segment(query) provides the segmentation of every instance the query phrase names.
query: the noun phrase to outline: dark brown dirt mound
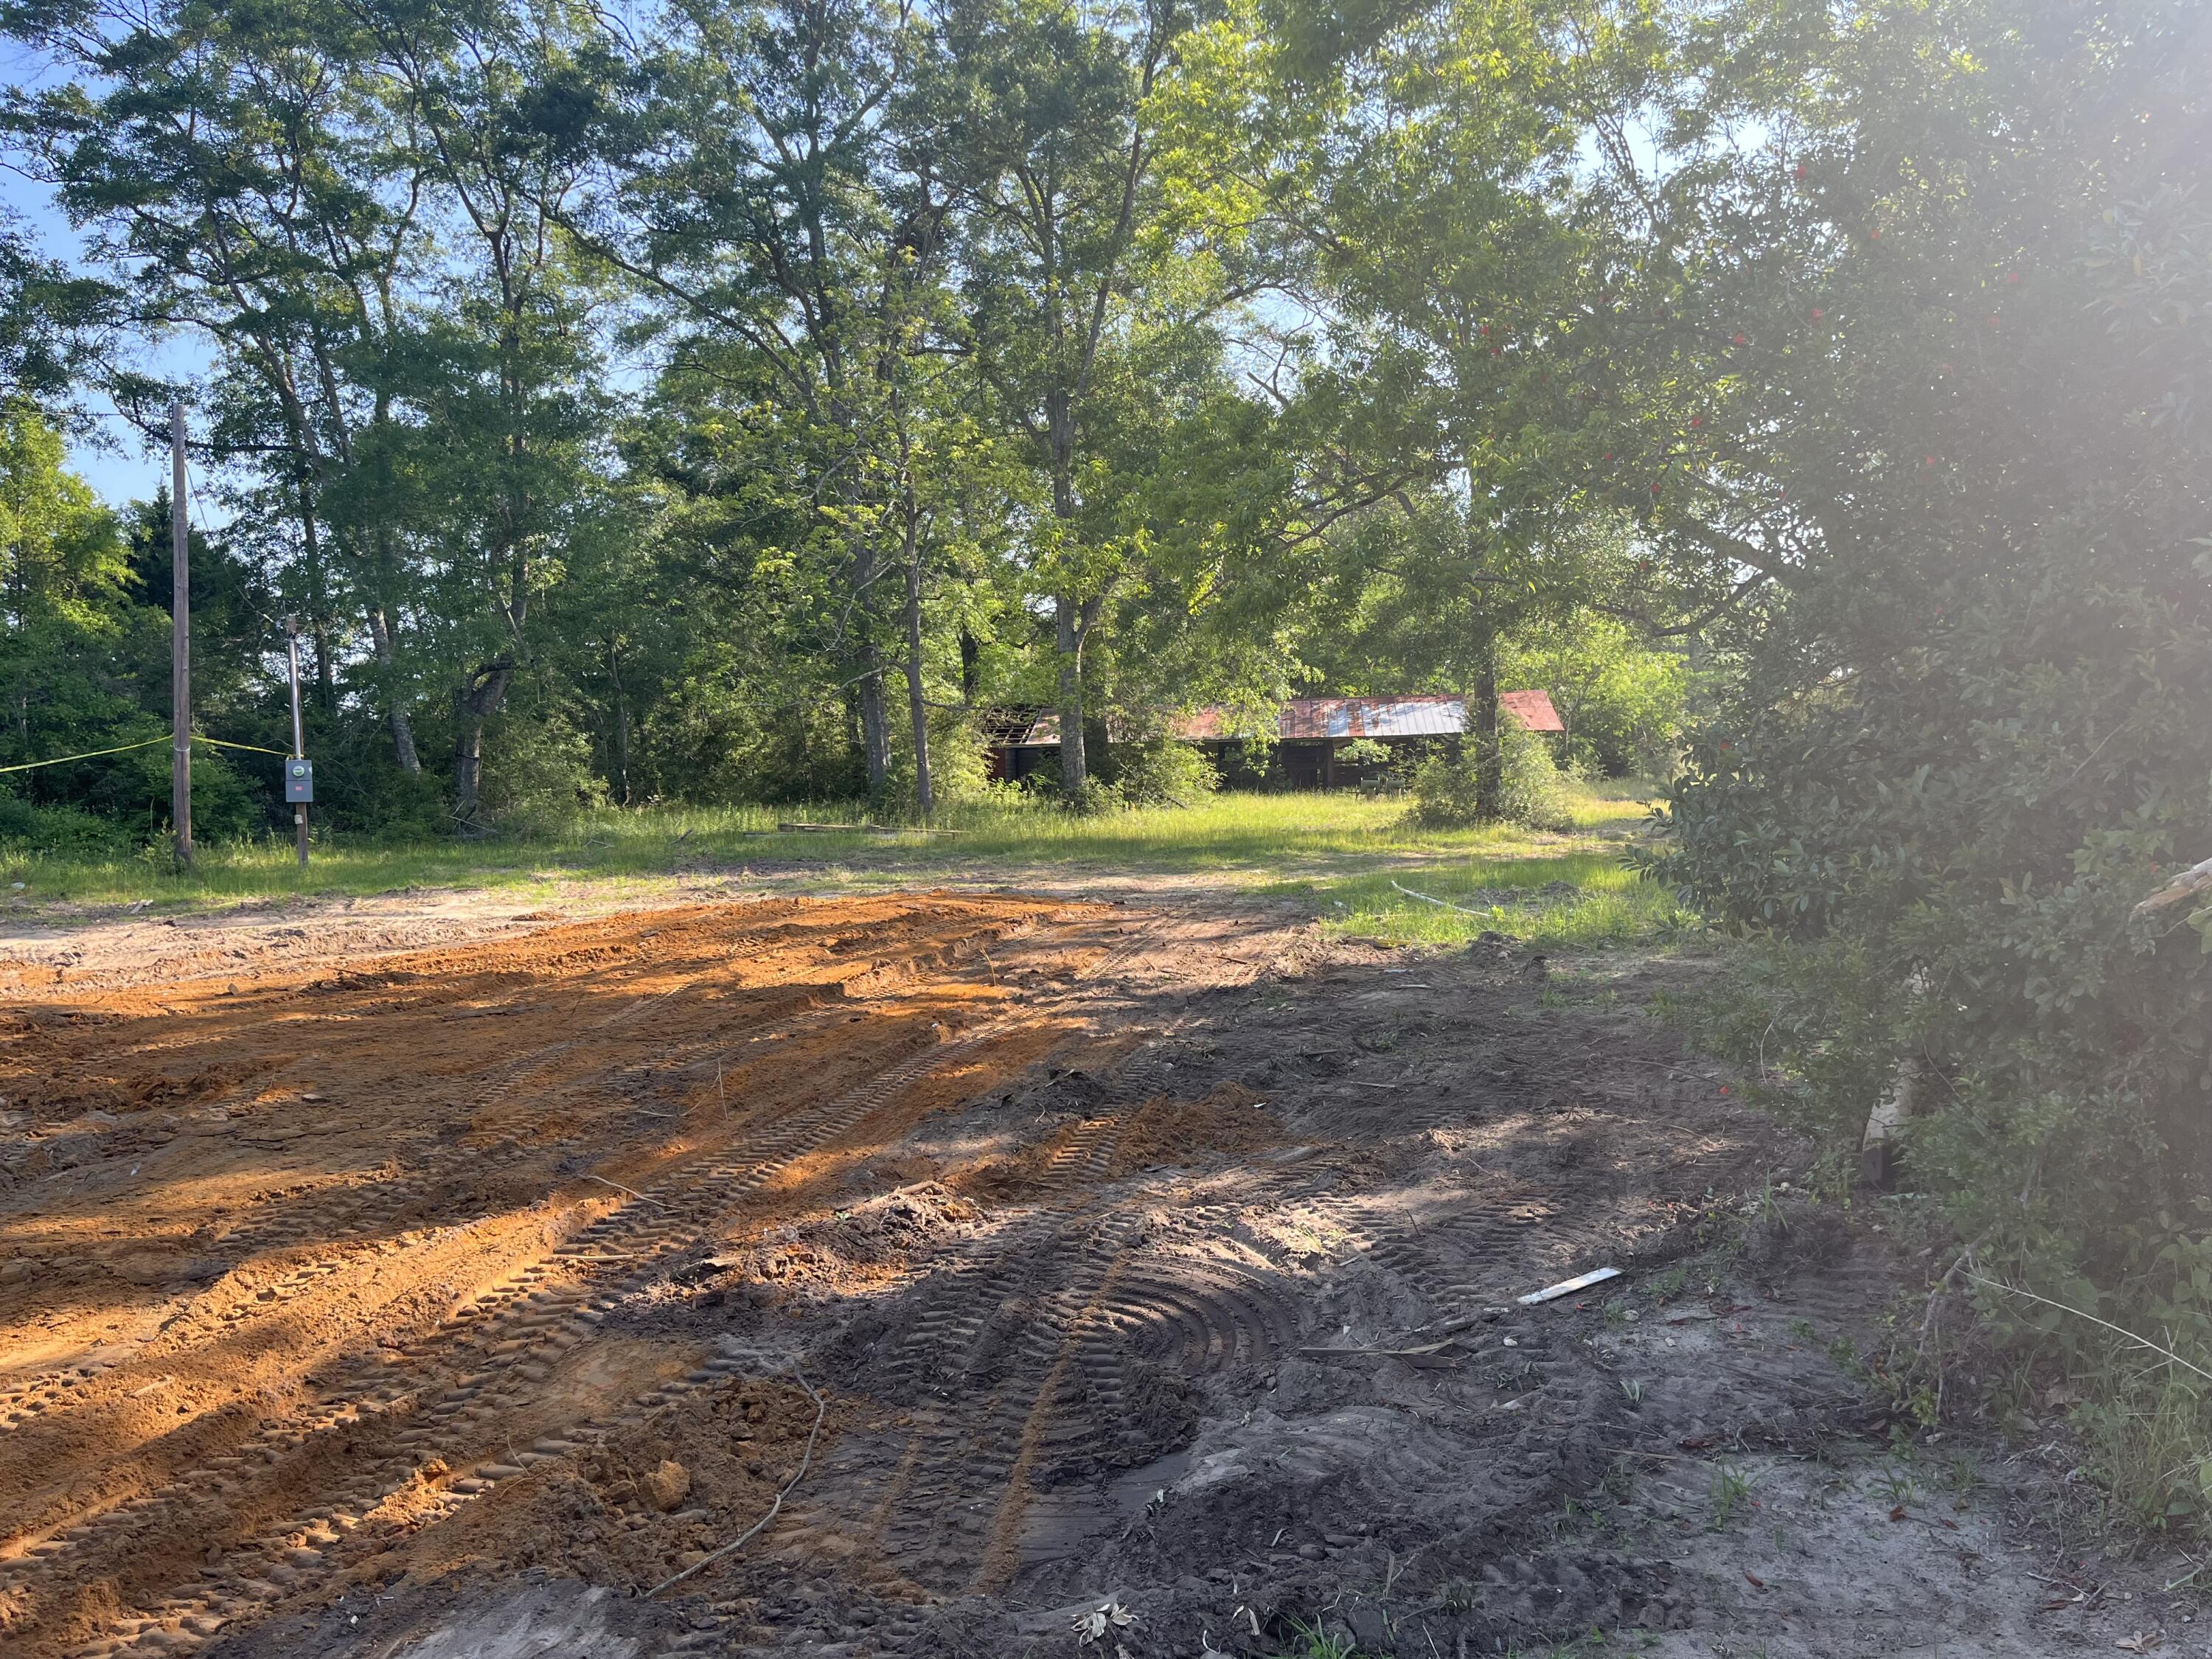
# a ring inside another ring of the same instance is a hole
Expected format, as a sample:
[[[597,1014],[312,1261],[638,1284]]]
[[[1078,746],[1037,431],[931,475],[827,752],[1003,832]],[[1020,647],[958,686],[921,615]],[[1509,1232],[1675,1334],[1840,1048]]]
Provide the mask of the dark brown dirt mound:
[[[1184,1101],[1162,1097],[1142,1106],[1123,1129],[1109,1170],[1116,1176],[1166,1166],[1188,1166],[1221,1161],[1222,1156],[1256,1153],[1285,1144],[1278,1121],[1266,1115],[1266,1099],[1242,1084],[1231,1082],[1216,1087],[1200,1101]]]

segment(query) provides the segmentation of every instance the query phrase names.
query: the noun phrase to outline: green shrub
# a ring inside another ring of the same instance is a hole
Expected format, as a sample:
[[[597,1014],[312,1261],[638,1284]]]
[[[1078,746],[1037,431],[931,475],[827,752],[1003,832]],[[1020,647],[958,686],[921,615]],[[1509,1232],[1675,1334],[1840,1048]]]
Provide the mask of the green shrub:
[[[1651,649],[1627,623],[1595,612],[1583,611],[1525,624],[1503,642],[1499,672],[1507,683],[1547,688],[1568,726],[1570,757],[1592,772],[1611,776],[1666,775],[1675,769],[1692,681],[1688,660],[1678,649]]]
[[[1473,742],[1460,757],[1434,753],[1417,764],[1413,774],[1413,822],[1425,829],[1468,828],[1492,819],[1559,832],[1573,827],[1565,781],[1545,740],[1507,718],[1499,726],[1502,785],[1495,814],[1485,814],[1480,800],[1478,763]]]
[[[633,770],[648,789],[667,799],[697,805],[750,803],[785,805],[861,798],[866,791],[864,768],[843,710],[835,698],[812,698],[762,706],[721,677],[720,662],[711,659],[692,665],[674,683],[668,701],[641,729]]]
[[[1923,1080],[1903,1149],[1909,1186],[1938,1202],[1954,1232],[1936,1261],[1973,1249],[1978,1301],[2007,1346],[1993,1370],[2020,1389],[2063,1367],[2116,1499],[2148,1517],[2201,1510],[2212,1434],[2183,1374],[2087,1321],[2090,1314],[2194,1356],[2203,1337],[2136,1243],[2145,1224],[2212,1188],[2212,960],[2176,911],[2136,908],[2172,872],[2212,854],[2211,539],[2198,480],[2212,463],[2212,208],[2140,147],[2145,99],[2172,75],[2171,9],[2121,0],[2064,11],[2006,0],[1990,8],[1881,7],[1882,26],[1837,34],[1833,68],[1852,117],[1771,172],[1777,226],[1802,213],[1806,254],[1775,303],[1844,319],[1849,349],[1780,351],[1743,382],[1734,430],[1766,434],[1759,488],[1802,561],[1775,574],[1778,597],[1726,641],[1720,714],[1691,738],[1652,867],[1712,916],[1768,942],[1753,957],[1736,1034],[1843,1143],[1907,1059]],[[2069,142],[2019,143],[2063,123]],[[1855,234],[1830,236],[1843,203]]]
[[[1004,787],[1030,800],[1060,798],[1063,789],[1064,781],[1057,754],[1054,752],[1035,764],[1017,781],[1010,781]]]
[[[1073,811],[1090,813],[1149,806],[1191,806],[1222,787],[1220,776],[1206,754],[1194,745],[1163,737],[1108,744],[1103,753],[1092,751],[1093,773],[1084,800],[1064,803],[1062,771],[1056,754],[1045,760],[1010,788],[1033,800],[1049,799],[1061,802]]]
[[[487,814],[500,830],[526,835],[545,834],[580,812],[606,804],[606,786],[594,769],[591,739],[557,713],[532,719],[517,712],[495,723],[486,744],[483,794]]]
[[[316,802],[311,813],[319,835],[362,835],[389,841],[423,840],[448,836],[454,828],[445,790],[446,780],[429,769],[410,773],[398,765],[386,725],[356,721],[307,734],[308,749],[315,762]],[[290,815],[279,803],[270,810],[288,822]]]
[[[1154,738],[1133,742],[1109,744],[1102,768],[1102,787],[1113,805],[1127,807],[1161,805],[1189,806],[1220,787],[1220,779],[1211,760],[1196,745],[1166,738]]]
[[[70,806],[34,805],[18,797],[0,796],[0,866],[27,856],[50,855],[88,861],[125,856],[134,851],[137,840],[117,821]]]
[[[987,798],[993,787],[988,775],[988,747],[962,711],[940,711],[932,718],[929,741],[933,793],[939,806]],[[910,728],[903,720],[893,722],[891,763],[888,777],[890,799],[910,808],[916,799],[916,772]]]
[[[1701,735],[1665,806],[1666,850],[1651,862],[1685,896],[1735,927],[1798,946],[1758,957],[1766,1060],[1786,1066],[1820,1092],[1839,1130],[1864,1116],[1901,1057],[1916,1057],[1930,1079],[1906,1146],[1917,1187],[1943,1194],[1966,1237],[1988,1237],[2024,1273],[2117,1274],[2124,1225],[2201,1191],[2212,1161],[2212,972],[2196,937],[2169,915],[2132,914],[2165,872],[2212,850],[2212,628],[2082,552],[2055,549],[2046,566],[1959,586],[1921,649],[1832,696],[1741,712]]]

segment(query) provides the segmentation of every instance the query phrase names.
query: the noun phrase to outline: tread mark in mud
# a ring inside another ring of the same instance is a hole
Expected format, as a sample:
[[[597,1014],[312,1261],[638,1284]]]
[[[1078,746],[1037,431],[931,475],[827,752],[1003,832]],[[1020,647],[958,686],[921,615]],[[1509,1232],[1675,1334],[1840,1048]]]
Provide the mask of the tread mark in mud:
[[[275,1312],[333,1269],[326,1256],[387,1233],[397,1217],[465,1179],[471,1189],[534,1164],[550,1164],[578,1139],[541,1139],[550,1108],[507,1124],[496,1141],[433,1146],[408,1168],[341,1188],[317,1188],[270,1202],[204,1249],[210,1259],[242,1267],[258,1256],[312,1243],[326,1255],[256,1289],[253,1304],[228,1306],[212,1316],[224,1325]],[[704,1068],[738,1044],[769,1033],[780,1036],[835,1024],[849,1012],[838,1004],[810,1007],[816,987],[788,984],[762,988],[766,1003],[713,1035],[659,1049],[650,1057],[592,1077],[595,1091],[621,1093],[623,1082],[649,1073],[667,1076]],[[144,1356],[143,1346],[38,1374],[0,1393],[0,1437],[29,1425],[117,1367]],[[630,1003],[587,1032],[535,1047],[468,1079],[474,1091],[471,1109],[480,1110],[507,1097],[534,1071],[661,998]],[[949,958],[981,936],[997,941],[1034,933],[1034,921],[984,917],[950,938],[919,941],[913,960]],[[714,956],[717,966],[805,946],[814,937],[805,929],[738,935]],[[222,1281],[188,1298],[162,1322],[165,1348],[209,1321],[208,1305],[227,1299]],[[520,988],[506,1002],[560,988],[557,979]],[[628,964],[626,971],[677,969],[676,963]],[[534,965],[542,975],[569,959],[564,957]],[[635,1045],[638,1034],[622,1032],[607,1039]]]
[[[1264,1360],[1296,1344],[1299,1324],[1296,1302],[1286,1290],[1232,1263],[1168,1261],[1121,1274],[1102,1300],[1100,1316],[1130,1349],[1170,1371],[1188,1377]]]
[[[78,1650],[79,1659],[193,1651],[218,1624],[297,1595],[312,1581],[376,1551],[349,1544],[350,1526],[433,1458],[471,1464],[456,1438],[498,1381],[511,1379],[505,1410],[532,1397],[547,1364],[596,1325],[623,1290],[645,1282],[665,1257],[696,1241],[701,1230],[789,1164],[879,1112],[925,1075],[989,1044],[1012,1023],[1001,1021],[904,1059],[865,1085],[728,1146],[694,1154],[635,1199],[606,1213],[538,1264],[455,1316],[446,1333],[411,1343],[399,1358],[363,1358],[349,1367],[321,1406],[276,1426],[162,1488],[55,1533],[0,1569],[0,1592],[33,1586],[94,1553],[128,1552],[147,1530],[190,1525],[192,1507],[210,1493],[267,1485],[282,1466],[337,1449],[331,1437],[393,1413],[403,1425],[386,1437],[388,1453],[337,1490],[335,1503],[265,1526],[201,1575],[208,1589],[185,1592],[119,1620],[115,1632]],[[733,1366],[720,1361],[644,1395],[611,1420],[587,1422],[569,1433],[577,1443],[605,1437],[623,1421],[725,1376]],[[404,1359],[432,1355],[461,1377],[427,1403],[408,1385]],[[453,1481],[441,1512],[449,1512],[520,1469],[495,1462]],[[637,1265],[594,1287],[591,1260],[617,1244]],[[580,1282],[549,1288],[538,1285],[556,1261],[582,1268]],[[468,1431],[471,1443],[489,1439],[483,1431]]]
[[[1171,1075],[1156,1048],[1143,1048],[1101,1079],[1118,1108],[1085,1119],[1062,1140],[1046,1168],[1042,1207],[993,1239],[985,1253],[946,1270],[916,1291],[920,1310],[884,1370],[883,1396],[913,1405],[915,1423],[896,1449],[854,1444],[834,1464],[825,1487],[848,1487],[844,1503],[823,1494],[786,1540],[785,1559],[805,1561],[814,1534],[831,1530],[868,1537],[888,1566],[922,1587],[944,1593],[990,1588],[1017,1569],[1036,1478],[1073,1467],[1144,1461],[1143,1436],[1129,1429],[1133,1371],[1148,1364],[1187,1377],[1270,1357],[1295,1342],[1298,1322],[1294,1299],[1264,1275],[1229,1261],[1136,1260],[1129,1249],[1146,1220],[1141,1210],[1111,1211],[1101,1220],[1070,1206],[1087,1204],[1111,1164],[1134,1107],[1164,1092]],[[1285,1170],[1261,1185],[1271,1191],[1316,1179],[1310,1170]]]
[[[1432,1321],[1454,1319],[1510,1302],[1514,1296],[1556,1273],[1585,1244],[1551,1204],[1522,1192],[1509,1203],[1473,1194],[1455,1212],[1415,1227],[1397,1207],[1330,1199],[1316,1201],[1368,1258],[1414,1290],[1429,1304]]]
[[[532,1162],[549,1163],[578,1139],[540,1141],[527,1139],[544,1120],[542,1115],[515,1125],[497,1142],[489,1146],[449,1146],[434,1148],[410,1169],[331,1193],[274,1206],[206,1247],[207,1256],[237,1266],[311,1242],[325,1255],[256,1288],[252,1304],[237,1304],[210,1314],[206,1304],[222,1298],[223,1281],[189,1298],[163,1322],[161,1334],[168,1347],[199,1328],[273,1313],[343,1263],[340,1261],[388,1231],[398,1217],[465,1176],[473,1188]],[[0,1394],[0,1437],[24,1426],[117,1366],[141,1357],[143,1348],[41,1374]],[[727,1036],[680,1046],[655,1059],[605,1075],[609,1085],[648,1068],[666,1073],[699,1062],[686,1056],[718,1054],[760,1025],[749,1024]],[[843,1015],[829,1007],[795,1022],[791,1029],[830,1024]],[[772,1009],[764,1025],[791,1020],[792,1008]],[[541,1050],[514,1063],[525,1071],[550,1050]]]
[[[340,1435],[369,1430],[373,1444],[319,1506],[269,1525],[192,1584],[109,1624],[111,1633],[81,1650],[88,1656],[192,1651],[225,1621],[255,1616],[378,1549],[353,1535],[361,1516],[431,1457],[490,1441],[483,1419],[530,1400],[550,1361],[588,1334],[623,1286],[643,1279],[671,1253],[696,1241],[700,1229],[782,1166],[877,1111],[921,1075],[990,1040],[1012,1018],[897,1065],[871,1085],[731,1146],[686,1158],[647,1188],[645,1201],[620,1204],[568,1243],[455,1316],[444,1336],[416,1341],[398,1355],[357,1358],[323,1389],[324,1402],[129,1504],[54,1532],[0,1571],[0,1588],[15,1588],[89,1569],[112,1547],[188,1523],[194,1504],[275,1492],[282,1471],[321,1457],[349,1455]],[[1062,1385],[1079,1376],[1093,1388],[1116,1361],[1099,1355],[1121,1340],[1094,1293],[1109,1280],[1121,1239],[1136,1221],[1113,1217],[1082,1245],[1086,1271],[1052,1298],[1053,1325],[1017,1359],[1021,1373]],[[454,1480],[443,1502],[452,1510],[537,1461],[612,1432],[622,1420],[702,1386],[719,1386],[732,1367],[720,1362],[648,1394],[611,1419],[592,1420]],[[1048,1445],[1058,1386],[1002,1401],[1000,1443],[984,1454],[988,1465],[1002,1469]],[[1095,1186],[1109,1170],[1124,1115],[1109,1114],[1079,1127],[1051,1170],[1055,1184]],[[1130,1067],[1117,1092],[1133,1102],[1158,1091],[1166,1077],[1148,1060]],[[456,1381],[430,1399],[412,1382],[416,1362],[430,1359]],[[1091,974],[1170,941],[1144,928]],[[1028,1013],[1100,995],[1088,988],[1031,1002]],[[623,1256],[646,1264],[610,1278],[599,1264]],[[938,1336],[958,1342],[966,1323],[956,1318]],[[914,1480],[927,1476],[933,1458],[916,1456]],[[1195,923],[1176,923],[1170,934],[1194,933]],[[991,1541],[979,1517],[978,1542]]]

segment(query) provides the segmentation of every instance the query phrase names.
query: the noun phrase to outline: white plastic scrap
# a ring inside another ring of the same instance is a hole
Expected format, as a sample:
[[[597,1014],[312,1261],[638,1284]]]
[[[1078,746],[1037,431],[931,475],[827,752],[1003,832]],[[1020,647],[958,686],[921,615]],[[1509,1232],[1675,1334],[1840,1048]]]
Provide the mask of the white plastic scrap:
[[[1622,1276],[1622,1270],[1607,1266],[1521,1297],[1517,1300],[1519,1305],[1532,1306],[1548,1302],[1566,1295]]]

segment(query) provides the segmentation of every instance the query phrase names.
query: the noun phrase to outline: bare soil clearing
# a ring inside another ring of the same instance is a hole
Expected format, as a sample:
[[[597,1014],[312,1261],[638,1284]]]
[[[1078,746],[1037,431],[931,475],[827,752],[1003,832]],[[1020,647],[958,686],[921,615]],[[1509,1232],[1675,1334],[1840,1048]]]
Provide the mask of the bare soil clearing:
[[[1872,1242],[1771,1187],[1802,1154],[1643,1012],[1652,994],[1707,971],[1697,962],[1616,957],[1555,967],[1503,946],[1436,958],[1324,941],[1285,912],[945,893],[690,905],[567,920],[416,900],[299,920],[295,912],[20,946],[0,1042],[0,1653],[342,1656],[1075,1653],[1079,1614],[1126,1608],[1097,1651],[1278,1653],[1304,1621],[1388,1654],[1527,1652],[1598,1629],[1668,1655],[2103,1652],[2141,1633],[2192,1652],[2179,1602],[2005,1522],[2002,1502],[1880,1456],[1879,1419],[1826,1346],[1865,1324],[1893,1282]],[[1532,1309],[1517,1294],[1607,1263],[1624,1281]],[[1989,1458],[1996,1499],[2033,1496],[2034,1468]],[[740,1551],[706,1559],[771,1511],[776,1519]]]

